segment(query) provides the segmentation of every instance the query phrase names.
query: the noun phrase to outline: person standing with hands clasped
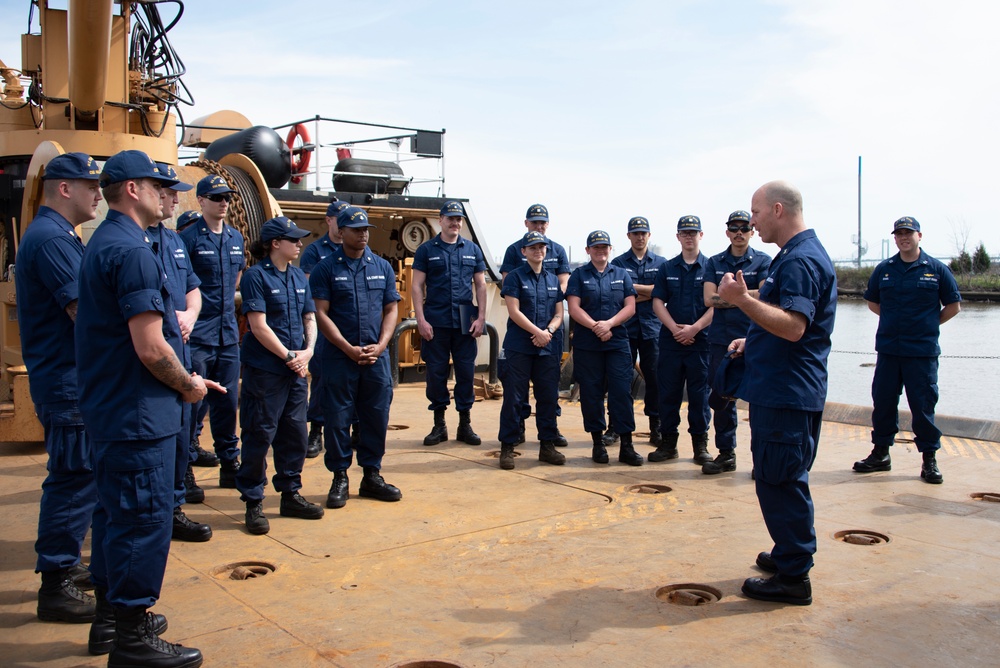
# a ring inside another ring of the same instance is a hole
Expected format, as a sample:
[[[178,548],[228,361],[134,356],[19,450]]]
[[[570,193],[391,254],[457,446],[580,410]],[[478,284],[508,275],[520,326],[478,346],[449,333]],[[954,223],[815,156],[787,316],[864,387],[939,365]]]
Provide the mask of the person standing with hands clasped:
[[[570,277],[567,290],[567,301],[570,315],[580,326],[575,328],[573,338],[574,376],[579,385],[584,426],[593,438],[592,460],[596,463],[608,463],[609,459],[603,437],[606,426],[604,396],[607,390],[610,419],[620,438],[619,461],[634,466],[642,466],[644,459],[633,449],[634,414],[631,394],[632,368],[628,334],[624,325],[634,315],[636,291],[626,270],[610,264],[611,241],[607,231],[598,230],[588,234],[586,250],[591,262],[574,270]]]
[[[854,470],[861,473],[891,470],[889,450],[898,431],[898,405],[901,391],[905,388],[912,417],[914,441],[923,458],[920,476],[926,483],[939,484],[944,480],[936,460],[936,452],[940,447],[941,432],[933,422],[938,398],[938,366],[940,326],[959,313],[961,298],[956,281],[948,267],[919,249],[922,235],[919,222],[911,217],[903,217],[894,222],[893,236],[900,253],[878,265],[871,275],[864,297],[870,310],[880,317],[876,337],[877,360],[872,387],[873,410],[871,435],[874,448],[868,457],[854,464]]]
[[[563,317],[563,294],[560,288],[558,274],[543,267],[549,240],[542,234],[532,231],[525,234],[521,241],[521,251],[528,260],[508,274],[504,281],[502,292],[509,317],[506,336],[503,343],[506,360],[503,380],[504,394],[498,437],[501,443],[500,468],[514,469],[514,445],[520,439],[521,409],[527,398],[530,382],[533,386],[537,409],[536,421],[540,442],[539,461],[557,465],[565,464],[565,456],[556,450],[558,391],[561,347],[556,339]]]
[[[702,233],[700,217],[688,215],[679,218],[676,235],[682,252],[662,265],[652,291],[653,302],[652,309],[661,322],[657,375],[660,385],[660,413],[662,441],[655,451],[649,454],[649,461],[656,462],[677,458],[678,429],[681,421],[680,410],[686,388],[688,401],[688,424],[695,462],[701,464],[707,456],[707,444],[710,413],[708,405],[708,378],[709,356],[706,329],[711,323],[715,310],[705,306],[703,294],[708,260],[699,250]]]
[[[777,181],[762,185],[752,197],[750,222],[765,243],[774,243],[781,248],[770,267],[770,272],[755,299],[741,271],[725,274],[719,286],[719,297],[745,313],[752,322],[746,337],[732,342],[729,349],[744,354],[746,370],[737,395],[748,402],[756,491],[763,518],[774,544],[771,552],[760,552],[755,563],[763,570],[775,573],[771,578],[748,577],[741,589],[750,598],[801,605],[812,604],[810,573],[816,548],[813,504],[809,487],[809,471],[816,457],[828,384],[827,366],[836,311],[837,286],[834,266],[813,230],[805,228],[801,193],[788,183]]]
[[[343,508],[349,498],[348,470],[352,463],[354,449],[364,473],[359,489],[359,496],[390,502],[401,500],[402,492],[385,481],[380,474],[393,391],[387,348],[395,331],[400,297],[391,265],[368,249],[370,223],[364,210],[350,205],[337,213],[337,222],[343,245],[315,267],[309,279],[316,303],[320,330],[326,340],[321,361],[324,380],[321,401],[325,424],[326,467],[335,474],[326,501],[327,508]],[[350,427],[356,419],[359,423],[357,441],[351,437]]]
[[[307,446],[306,420],[308,363],[312,356],[317,334],[314,305],[304,273],[292,264],[302,249],[302,238],[311,234],[284,216],[269,219],[261,228],[260,239],[251,244],[251,254],[259,261],[245,273],[241,284],[242,308],[249,326],[242,343],[241,356],[243,366],[240,417],[244,457],[234,481],[246,506],[245,522],[249,533],[257,535],[266,534],[270,527],[262,507],[266,482],[266,456],[269,448],[273,450],[275,473],[272,479],[275,490],[281,493],[280,516],[319,520],[324,514],[323,508],[306,500],[299,493]]]

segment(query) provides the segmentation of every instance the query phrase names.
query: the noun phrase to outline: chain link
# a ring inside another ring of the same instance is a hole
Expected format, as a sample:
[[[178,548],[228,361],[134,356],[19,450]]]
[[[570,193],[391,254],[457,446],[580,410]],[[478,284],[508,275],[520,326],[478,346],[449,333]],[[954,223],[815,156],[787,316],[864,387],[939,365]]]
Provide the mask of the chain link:
[[[952,359],[1000,359],[1000,356],[972,355],[940,355],[939,358]],[[831,350],[832,353],[872,356],[878,355],[873,351],[855,351],[835,350]]]

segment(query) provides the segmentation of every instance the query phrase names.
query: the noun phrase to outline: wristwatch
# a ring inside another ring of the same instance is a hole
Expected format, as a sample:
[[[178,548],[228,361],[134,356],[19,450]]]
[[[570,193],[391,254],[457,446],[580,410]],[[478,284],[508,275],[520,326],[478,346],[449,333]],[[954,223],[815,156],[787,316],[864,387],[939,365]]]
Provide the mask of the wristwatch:
[[[547,332],[551,334],[554,334],[555,332],[555,328],[554,330],[551,326],[547,326],[546,329]]]
[[[287,363],[293,360],[297,357],[297,353],[293,351],[289,351],[286,356],[284,361]]]

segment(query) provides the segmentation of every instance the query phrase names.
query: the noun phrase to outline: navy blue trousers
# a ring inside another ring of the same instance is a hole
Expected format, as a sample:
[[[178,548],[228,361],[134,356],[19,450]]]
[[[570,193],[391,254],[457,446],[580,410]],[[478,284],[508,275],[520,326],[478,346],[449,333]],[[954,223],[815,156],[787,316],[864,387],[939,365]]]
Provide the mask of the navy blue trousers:
[[[323,354],[323,348],[327,345],[325,337],[320,336],[315,345],[313,358],[310,359],[308,368],[310,375],[309,399],[307,413],[307,421],[322,424],[324,423],[324,416],[321,406],[322,384],[322,367],[321,358]]]
[[[35,548],[37,555],[36,572],[46,572],[69,568],[79,563],[82,546],[87,532],[91,526],[97,501],[97,487],[92,464],[92,453],[77,402],[70,400],[35,405],[36,412],[43,426],[48,457],[46,478],[42,484],[42,494],[39,512],[38,533]]]
[[[220,458],[226,461],[235,461],[239,456],[239,440],[236,434],[238,397],[240,373],[240,357],[239,344],[224,346],[210,346],[190,343],[193,371],[201,376],[218,382],[227,388],[227,394],[210,391],[202,401],[197,404],[196,413],[196,437],[200,435],[206,414],[210,411],[210,425],[215,451]]]
[[[765,523],[774,544],[771,554],[780,574],[788,576],[806,575],[812,567],[817,544],[814,526],[814,509],[809,488],[808,473],[816,457],[822,421],[822,411],[815,412],[761,407],[750,404],[751,447],[757,496]]]
[[[560,357],[555,355],[535,355],[507,350],[505,354],[506,360],[502,381],[504,391],[501,411],[498,437],[501,443],[513,444],[518,440],[520,432],[520,423],[523,418],[523,406],[527,403],[530,383],[532,387],[536,404],[536,426],[540,440],[553,440],[556,436],[557,430],[558,389],[560,373]]]
[[[919,452],[933,452],[939,449],[941,433],[934,423],[935,410],[939,395],[937,380],[939,364],[938,357],[905,357],[878,353],[872,388],[873,407],[871,441],[877,446],[891,446],[898,431],[898,405],[901,392],[905,387],[907,399],[912,416],[912,426],[915,443]]]
[[[304,465],[307,446],[306,412],[307,406],[307,384],[305,378],[284,374],[275,374],[244,364],[242,391],[240,401],[240,416],[243,458],[235,480],[243,501],[262,501],[267,480],[267,452],[272,448],[275,471],[271,481],[277,492],[293,492],[301,489],[301,472]]]
[[[658,338],[644,339],[632,338],[630,342],[633,367],[638,357],[640,371],[643,376],[645,386],[644,403],[644,415],[657,418],[660,414],[659,387],[657,369],[659,353],[659,342]]]
[[[734,450],[738,444],[736,438],[738,421],[735,401],[727,400],[718,394],[713,387],[708,398],[708,402],[713,414],[714,437],[716,447],[720,450]],[[710,365],[708,377],[710,386],[714,381],[716,372],[728,349],[728,345],[716,344],[710,344]]]
[[[448,328],[434,327],[434,335],[431,341],[421,340],[421,356],[426,366],[426,396],[430,403],[429,410],[446,409],[451,402],[447,386],[449,371],[449,356],[453,362],[455,381],[454,390],[456,409],[460,411],[467,411],[472,408],[474,401],[473,380],[479,341],[458,328]]]
[[[384,352],[372,366],[360,366],[331,347],[323,361],[324,383],[322,393],[322,405],[325,416],[324,437],[325,452],[324,463],[331,472],[348,469],[353,463],[353,450],[350,443],[350,430],[352,422],[357,418],[359,426],[358,431],[357,459],[360,466],[381,469],[393,392],[388,353]]]
[[[137,441],[92,441],[99,503],[94,515],[90,571],[96,585],[107,590],[107,600],[115,607],[152,607],[159,598],[170,545],[174,504],[173,485],[177,437],[173,435],[161,439]]]
[[[195,436],[194,417],[196,408],[195,404],[184,403],[181,407],[182,425],[176,439],[176,445],[174,491],[174,502],[176,509],[186,503],[185,496],[186,491],[184,480],[187,468],[196,457],[196,453],[193,447],[193,440]]]
[[[580,388],[580,398],[585,430],[590,433],[606,430],[604,397],[607,390],[609,418],[617,434],[635,432],[635,427],[631,389],[633,366],[631,362],[631,352],[626,349],[604,350],[584,350],[574,347],[574,377]]]
[[[660,385],[660,406],[661,434],[666,435],[677,434],[681,419],[680,412],[686,384],[688,401],[688,431],[692,434],[706,434],[709,428],[710,414],[708,403],[708,382],[709,354],[708,350],[689,350],[661,346],[661,353],[658,359],[658,378]]]

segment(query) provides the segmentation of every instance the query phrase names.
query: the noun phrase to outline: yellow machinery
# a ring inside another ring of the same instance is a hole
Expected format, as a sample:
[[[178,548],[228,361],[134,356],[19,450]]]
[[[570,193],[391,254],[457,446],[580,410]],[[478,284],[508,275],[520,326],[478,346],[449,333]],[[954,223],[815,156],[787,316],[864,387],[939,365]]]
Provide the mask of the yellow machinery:
[[[324,214],[333,193],[320,190],[320,177],[332,173],[337,198],[365,208],[374,224],[369,246],[396,267],[401,295],[408,299],[409,261],[417,245],[437,233],[437,212],[443,201],[443,174],[436,197],[415,197],[404,194],[409,185],[397,163],[351,159],[348,149],[337,148],[338,164],[333,170],[324,170],[318,157],[323,146],[317,139],[324,119],[317,117],[284,126],[300,132],[312,121],[317,142],[292,146],[281,141],[278,178],[253,147],[227,150],[209,160],[214,148],[241,133],[255,130],[243,115],[230,111],[215,112],[183,127],[182,151],[195,160],[179,166],[177,107],[192,102],[181,78],[185,68],[165,36],[183,14],[183,4],[169,24],[164,24],[155,3],[106,0],[69,0],[67,9],[50,8],[47,0],[25,0],[30,29],[36,10],[39,32],[21,35],[21,68],[13,68],[0,58],[0,232],[0,318],[0,442],[42,440],[42,430],[33,412],[17,327],[13,264],[19,239],[40,205],[41,176],[48,161],[60,153],[80,151],[101,161],[124,149],[140,149],[157,161],[175,165],[183,181],[193,184],[209,173],[221,174],[237,192],[227,220],[249,240],[256,237],[261,224],[272,216],[287,215],[318,236],[327,233]],[[441,158],[443,132],[415,130],[389,139],[398,150],[403,139],[410,138],[413,156]],[[405,329],[397,346],[398,372],[420,371],[419,337]],[[468,206],[469,220],[467,235],[481,244],[488,259],[488,279],[493,282],[500,278]],[[505,322],[498,290],[491,284],[488,320]],[[489,361],[494,372],[498,333],[493,329],[490,353],[481,352],[480,363]],[[177,213],[198,208],[194,192],[182,194]],[[315,189],[283,188],[290,177],[294,185],[308,175],[316,179]],[[78,230],[85,242],[106,211],[102,205],[97,219]],[[292,174],[309,163],[308,154],[317,155],[315,170]],[[412,314],[407,300],[400,306],[401,321]]]

